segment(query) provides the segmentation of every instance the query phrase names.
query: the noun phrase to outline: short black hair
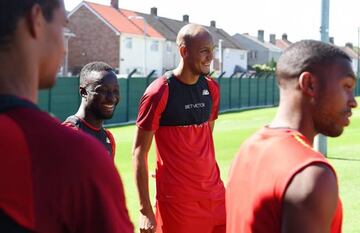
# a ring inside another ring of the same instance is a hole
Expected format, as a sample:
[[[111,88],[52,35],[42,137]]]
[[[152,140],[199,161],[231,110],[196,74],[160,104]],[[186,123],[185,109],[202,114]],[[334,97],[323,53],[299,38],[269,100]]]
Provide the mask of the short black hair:
[[[298,78],[302,72],[310,72],[315,74],[319,74],[320,70],[319,68],[323,65],[330,64],[336,60],[340,58],[345,59],[351,62],[351,58],[343,51],[339,48],[333,45],[318,41],[314,40],[303,40],[293,44],[286,49],[280,57],[277,63],[276,74],[278,81],[287,79]]]
[[[17,27],[18,22],[20,18],[24,17],[31,9],[36,3],[41,7],[43,15],[49,23],[52,19],[54,10],[60,7],[60,0],[0,0],[0,47],[8,45],[11,41],[14,33]]]
[[[99,72],[106,71],[104,72],[109,72],[114,71],[112,67],[106,63],[104,62],[99,61],[95,61],[87,64],[81,69],[80,76],[80,86],[84,87],[88,85],[91,81],[91,78],[90,73],[94,71]]]

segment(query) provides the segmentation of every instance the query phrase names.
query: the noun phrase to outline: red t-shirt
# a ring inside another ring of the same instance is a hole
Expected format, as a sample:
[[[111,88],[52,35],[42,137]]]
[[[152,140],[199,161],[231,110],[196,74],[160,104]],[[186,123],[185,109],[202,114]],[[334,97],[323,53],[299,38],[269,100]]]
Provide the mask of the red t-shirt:
[[[288,186],[294,176],[306,167],[315,163],[321,163],[327,166],[336,174],[334,170],[321,153],[314,151],[305,137],[296,131],[288,129],[272,129],[265,127],[250,138],[242,145],[238,154],[231,167],[226,192],[227,233],[277,233],[281,232],[281,223],[282,201]],[[331,233],[340,233],[342,222],[342,210],[340,198],[332,222]]]
[[[217,83],[211,79],[200,75],[198,82],[193,85],[186,85],[179,80],[173,75],[156,79],[146,90],[140,104],[137,122],[137,126],[143,130],[154,131],[156,147],[157,161],[156,175],[157,199],[162,201],[183,200],[216,199],[224,199],[224,186],[220,178],[220,174],[218,166],[215,159],[214,147],[212,133],[209,122],[217,119],[219,107],[219,88]]]
[[[114,165],[103,146],[94,138],[82,132],[77,132],[61,125],[61,123],[38,109],[35,105],[12,96],[0,97],[0,146],[1,150],[0,157],[0,210],[20,225],[34,232],[41,233],[85,232],[89,233],[110,232],[116,233],[120,232],[133,233],[133,227],[128,215],[122,183]],[[3,98],[12,99],[8,102],[28,107],[16,107],[1,111]]]

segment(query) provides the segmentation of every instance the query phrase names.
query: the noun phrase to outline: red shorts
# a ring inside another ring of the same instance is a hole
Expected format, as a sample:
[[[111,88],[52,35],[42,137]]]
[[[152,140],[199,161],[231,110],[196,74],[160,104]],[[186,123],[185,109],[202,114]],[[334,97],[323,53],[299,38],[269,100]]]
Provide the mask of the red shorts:
[[[202,201],[180,202],[173,202],[157,201],[156,206],[157,233],[226,233],[226,221],[225,200],[200,200]]]

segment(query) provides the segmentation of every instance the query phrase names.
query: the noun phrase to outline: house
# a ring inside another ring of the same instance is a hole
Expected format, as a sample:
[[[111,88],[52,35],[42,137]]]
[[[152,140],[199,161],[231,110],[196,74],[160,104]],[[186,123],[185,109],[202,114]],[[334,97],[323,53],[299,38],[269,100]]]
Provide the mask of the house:
[[[284,50],[292,44],[293,43],[288,40],[288,37],[286,33],[284,33],[283,35],[282,33],[282,38],[280,39],[276,39],[276,38],[275,34],[271,34],[270,37],[270,43],[274,44],[274,45],[283,50]],[[275,40],[275,44],[274,42]]]
[[[344,47],[340,47],[343,51],[349,55],[352,61],[352,66],[353,70],[357,76],[358,74],[359,76],[359,53],[354,51],[353,44],[348,42]]]
[[[75,35],[75,34],[71,32],[68,28],[64,28],[63,32],[64,40],[65,53],[63,62],[60,68],[59,74],[63,76],[67,76],[69,72],[68,65],[68,58],[69,48],[68,43],[69,45],[69,39],[76,36]]]
[[[129,10],[119,9],[118,4],[118,0],[111,0],[111,6],[103,5],[85,1],[80,3],[69,15],[69,22],[68,27],[76,36],[69,39],[69,70],[77,74],[83,66],[89,62],[97,60],[103,61],[109,64],[117,70],[121,74],[127,75],[135,69],[137,70],[137,74],[143,76],[148,74],[154,69],[158,74],[162,72],[163,63],[162,54],[162,46],[159,45],[166,39],[162,35],[146,22],[146,20],[134,12]]]
[[[216,21],[211,21],[209,26],[204,26],[211,32],[216,46],[214,60],[212,64],[212,70],[216,70],[218,75],[222,71],[226,72],[226,76],[230,76],[236,69],[246,70],[247,66],[247,51],[242,48],[237,41],[232,38],[227,32],[222,29],[216,27]],[[164,44],[163,53],[163,71],[174,69],[178,65],[180,58],[178,51],[178,47],[176,43],[176,38],[178,33],[181,28],[190,22],[189,15],[184,14],[182,20],[177,20],[164,17],[158,16],[156,7],[150,8],[150,14],[138,13],[137,14],[145,18],[148,23],[162,35],[164,36],[166,40]],[[222,46],[222,58],[220,62],[219,55],[219,46]]]
[[[233,36],[244,49],[248,50],[248,66],[252,66],[256,64],[267,64],[272,61],[277,61],[282,53],[282,49],[279,48],[273,44],[269,42],[265,42],[264,37],[264,33],[263,29],[258,31],[258,36],[254,37],[248,34],[240,34],[238,33]]]

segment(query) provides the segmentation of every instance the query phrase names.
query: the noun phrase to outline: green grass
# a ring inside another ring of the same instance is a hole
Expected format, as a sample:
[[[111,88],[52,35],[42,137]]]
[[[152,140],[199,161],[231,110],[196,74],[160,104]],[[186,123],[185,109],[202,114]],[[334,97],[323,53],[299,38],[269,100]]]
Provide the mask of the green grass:
[[[358,232],[358,226],[360,223],[360,188],[358,188],[360,184],[360,145],[359,141],[360,135],[360,110],[358,109],[353,111],[353,115],[351,125],[345,131],[341,137],[333,139],[328,138],[328,155],[330,163],[334,166],[337,171],[340,185],[340,194],[342,199],[344,210],[344,219],[343,232],[350,233]],[[214,132],[214,136],[216,155],[221,172],[222,179],[226,182],[229,168],[232,161],[241,143],[249,136],[261,127],[271,121],[276,112],[276,108],[267,108],[269,109],[252,110],[235,113],[222,114],[216,122]],[[131,159],[131,149],[134,137],[135,128],[133,125],[109,129],[113,132],[117,144],[116,157],[116,163],[122,178],[126,194],[127,204],[131,219],[136,227],[138,223],[138,212],[139,208],[137,192],[136,192]],[[149,168],[150,172],[154,172],[155,160],[154,148],[152,146],[149,157]],[[154,197],[154,179],[150,178],[151,195]]]

